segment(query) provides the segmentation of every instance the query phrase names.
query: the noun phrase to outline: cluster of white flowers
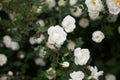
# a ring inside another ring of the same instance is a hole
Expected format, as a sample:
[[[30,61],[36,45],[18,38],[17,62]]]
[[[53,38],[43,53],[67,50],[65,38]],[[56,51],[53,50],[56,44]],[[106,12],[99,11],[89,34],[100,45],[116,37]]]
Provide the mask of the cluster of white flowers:
[[[67,33],[68,33],[72,32],[75,28],[76,27],[75,22],[76,22],[74,18],[72,16],[68,15],[69,16],[66,16],[63,20],[61,24],[62,24],[62,27],[61,27],[58,25],[55,26],[51,26],[48,30],[49,37],[48,40],[48,45],[46,46],[54,48],[53,47],[49,45],[54,45],[59,48],[61,47],[61,46],[67,38]]]
[[[0,66],[2,66],[6,64],[7,63],[7,59],[6,55],[2,54],[0,54]]]
[[[98,73],[98,70],[96,66],[94,67],[90,66],[88,67],[91,72],[91,74],[88,78],[89,80],[92,79],[98,80],[99,76],[103,75],[104,72],[103,71],[99,71]]]
[[[102,41],[105,37],[103,32],[99,31],[94,31],[96,32],[93,32],[92,36],[92,40],[97,43],[103,42]]]
[[[90,57],[90,51],[87,49],[76,48],[74,51],[75,60],[74,58],[74,60],[76,65],[85,65],[88,61]]]
[[[104,8],[104,7],[101,0],[86,0],[85,3],[87,5],[90,18],[93,20],[97,19],[99,16],[99,12],[101,12]],[[108,7],[110,14],[117,15],[120,13],[120,0],[106,0],[106,3]],[[112,5],[112,6],[111,7],[111,5]]]
[[[88,8],[88,11],[91,19],[95,19],[98,18],[99,14],[99,12],[103,10],[103,5],[101,0],[86,0],[85,3]]]
[[[70,74],[71,79],[68,80],[83,80],[85,75],[84,74],[82,71],[74,71],[71,73]]]
[[[9,48],[13,50],[19,50],[20,47],[18,43],[14,41],[12,41],[11,37],[7,35],[3,37],[3,42],[7,48]]]
[[[43,34],[41,34],[39,38],[31,37],[30,37],[29,41],[31,45],[38,44],[40,44],[45,38]]]

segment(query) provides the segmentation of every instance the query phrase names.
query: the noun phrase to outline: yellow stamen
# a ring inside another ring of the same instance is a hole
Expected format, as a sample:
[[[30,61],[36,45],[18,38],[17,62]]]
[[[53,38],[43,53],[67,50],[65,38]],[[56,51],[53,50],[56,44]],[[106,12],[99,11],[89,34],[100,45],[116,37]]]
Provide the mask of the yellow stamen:
[[[117,7],[120,7],[120,0],[115,0],[115,3]]]
[[[92,5],[95,6],[96,4],[95,0],[92,0]]]

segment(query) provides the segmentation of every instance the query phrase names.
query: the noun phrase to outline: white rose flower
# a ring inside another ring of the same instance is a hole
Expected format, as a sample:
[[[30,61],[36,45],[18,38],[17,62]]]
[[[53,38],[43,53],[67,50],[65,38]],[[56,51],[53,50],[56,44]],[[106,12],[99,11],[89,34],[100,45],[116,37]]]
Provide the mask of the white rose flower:
[[[83,80],[85,75],[84,74],[82,71],[75,71],[71,73],[70,74],[71,79],[68,80]]]
[[[103,42],[102,41],[105,37],[103,32],[99,31],[94,31],[96,32],[93,32],[92,36],[92,40],[97,43]]]
[[[56,3],[56,1],[54,0],[46,0],[46,3],[50,9],[54,7],[55,7]]]
[[[61,64],[62,66],[62,67],[66,68],[69,67],[70,63],[69,65],[69,62],[66,61]]]
[[[118,28],[118,32],[120,35],[120,25]]]
[[[94,12],[96,13],[89,12],[89,15],[91,20],[95,20],[99,18],[99,12]]]
[[[92,79],[98,80],[99,76],[103,75],[103,71],[99,71],[98,73],[98,70],[96,66],[94,67],[90,66],[89,69],[91,72],[91,74],[88,78],[89,80]]]
[[[50,80],[51,80],[56,77],[56,72],[53,68],[49,68],[46,72],[46,77]]]
[[[0,66],[2,66],[6,64],[7,62],[7,58],[4,54],[0,54]]]
[[[8,71],[8,75],[11,76],[13,76],[13,72],[12,71]]]
[[[35,61],[36,65],[45,66],[46,63],[45,62],[42,58],[36,58]]]
[[[51,44],[58,45],[62,45],[66,39],[67,34],[66,33],[63,29],[64,28],[62,28],[58,25],[54,26],[52,26],[48,29],[49,39],[48,37],[48,42]]]
[[[105,77],[106,80],[116,80],[116,76],[112,74],[107,74]]]
[[[69,33],[73,31],[76,27],[75,22],[76,22],[74,18],[71,16],[70,15],[66,16],[63,20],[62,23],[61,23],[63,28],[64,28],[67,33]]]
[[[12,41],[11,43],[11,47],[9,47],[13,50],[19,50],[20,48],[19,44],[16,42]]]
[[[66,0],[59,0],[58,3],[59,6],[65,6],[66,4]]]
[[[86,18],[82,18],[81,20],[80,18],[79,25],[83,28],[87,28],[85,27],[89,26],[89,20]]]
[[[106,0],[107,5],[110,13],[115,15],[119,14],[120,10],[120,0]]]
[[[36,23],[40,25],[42,27],[46,26],[45,25],[44,21],[41,19],[36,22]]]
[[[78,6],[74,6],[74,8],[70,9],[71,13],[74,17],[80,17],[82,14],[82,9]]]
[[[71,41],[70,41],[67,46],[68,49],[72,51],[73,51],[76,45],[75,42]]]
[[[103,10],[103,6],[101,0],[86,0],[85,3],[88,8],[88,12],[95,12],[93,13],[98,12],[99,12]]]
[[[90,57],[90,51],[87,49],[76,48],[74,51],[75,60],[74,58],[74,60],[76,65],[85,65],[88,61]]]
[[[10,48],[11,47],[11,43],[12,41],[10,36],[6,35],[3,37],[3,42],[7,48]]]
[[[30,37],[29,41],[31,45],[35,44],[36,43],[36,39],[34,37]]]
[[[71,6],[72,6],[76,4],[78,0],[70,0],[69,3]]]

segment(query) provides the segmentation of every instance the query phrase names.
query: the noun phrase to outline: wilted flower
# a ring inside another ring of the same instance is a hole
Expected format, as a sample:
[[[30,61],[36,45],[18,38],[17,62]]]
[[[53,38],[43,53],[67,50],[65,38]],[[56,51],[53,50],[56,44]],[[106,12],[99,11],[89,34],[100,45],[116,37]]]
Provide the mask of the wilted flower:
[[[113,23],[117,21],[118,15],[115,15],[109,14],[108,18],[107,16],[107,21],[111,23]]]
[[[73,51],[76,45],[75,42],[71,41],[70,41],[67,46],[68,49]]]
[[[79,25],[83,28],[87,28],[85,27],[89,26],[89,20],[86,18],[82,18],[81,20],[80,18]]]

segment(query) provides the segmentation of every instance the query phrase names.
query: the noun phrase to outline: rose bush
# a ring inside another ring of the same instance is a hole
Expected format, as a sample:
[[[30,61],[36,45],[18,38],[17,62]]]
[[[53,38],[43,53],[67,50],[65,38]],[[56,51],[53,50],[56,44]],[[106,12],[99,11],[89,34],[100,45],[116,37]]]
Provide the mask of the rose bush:
[[[119,80],[120,78],[119,73],[120,75],[120,67],[119,69],[120,61],[120,4],[120,0],[62,0],[0,0],[0,80]]]

